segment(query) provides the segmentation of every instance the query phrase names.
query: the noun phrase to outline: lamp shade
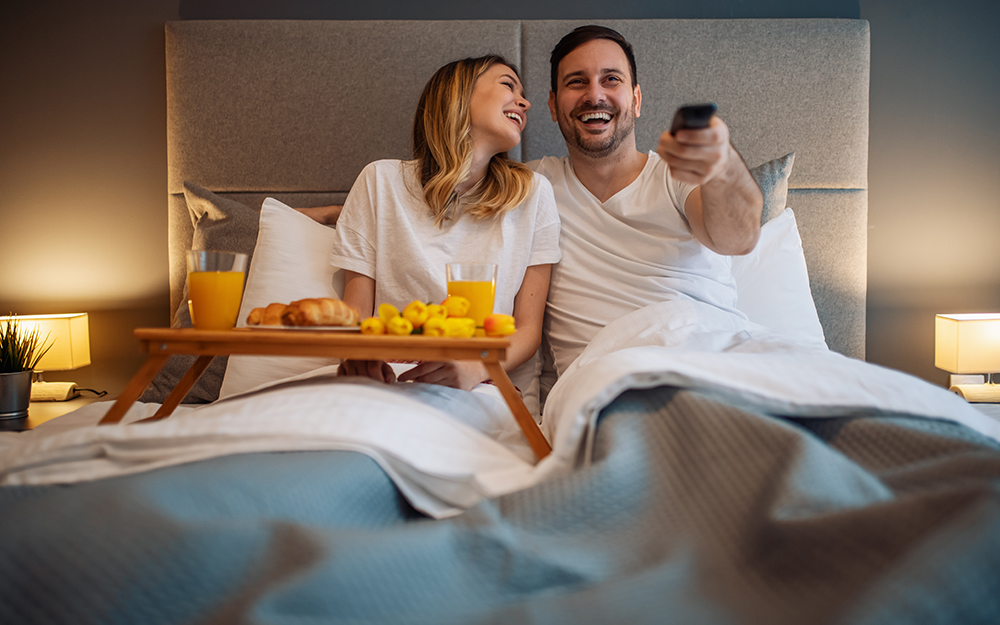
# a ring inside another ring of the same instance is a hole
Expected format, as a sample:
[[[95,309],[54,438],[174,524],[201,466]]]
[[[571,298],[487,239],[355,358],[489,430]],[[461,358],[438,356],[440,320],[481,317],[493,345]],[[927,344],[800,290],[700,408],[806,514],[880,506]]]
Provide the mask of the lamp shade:
[[[38,333],[44,344],[51,342],[52,346],[35,367],[35,371],[56,371],[76,369],[91,364],[89,340],[89,322],[87,313],[74,313],[72,314],[35,315],[19,315],[15,317],[23,331],[29,332],[38,327]],[[10,319],[10,317],[0,317],[0,319]]]
[[[935,366],[946,371],[957,374],[979,374],[1000,372],[1000,313],[984,313],[980,314],[940,314],[935,317]]]

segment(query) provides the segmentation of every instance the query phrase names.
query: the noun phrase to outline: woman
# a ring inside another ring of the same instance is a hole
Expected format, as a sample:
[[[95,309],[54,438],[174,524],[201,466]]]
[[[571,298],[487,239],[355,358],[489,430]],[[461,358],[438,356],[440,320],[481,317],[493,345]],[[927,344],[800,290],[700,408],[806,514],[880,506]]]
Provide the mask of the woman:
[[[414,157],[411,161],[381,160],[367,166],[353,186],[337,223],[337,240],[331,260],[346,271],[344,301],[358,309],[363,318],[372,315],[377,304],[390,303],[401,309],[412,300],[439,302],[446,297],[445,263],[451,262],[497,263],[498,267],[494,312],[514,315],[517,327],[504,366],[517,386],[529,383],[534,371],[514,371],[534,355],[539,345],[551,264],[559,261],[559,221],[551,186],[545,178],[507,157],[506,152],[519,144],[530,104],[525,98],[516,69],[501,57],[493,55],[451,62],[438,70],[425,86],[417,107],[413,129]],[[469,390],[489,378],[484,366],[476,361],[423,362],[399,374],[398,380],[431,383]],[[393,383],[397,378],[390,366],[380,361],[345,361],[340,372]]]

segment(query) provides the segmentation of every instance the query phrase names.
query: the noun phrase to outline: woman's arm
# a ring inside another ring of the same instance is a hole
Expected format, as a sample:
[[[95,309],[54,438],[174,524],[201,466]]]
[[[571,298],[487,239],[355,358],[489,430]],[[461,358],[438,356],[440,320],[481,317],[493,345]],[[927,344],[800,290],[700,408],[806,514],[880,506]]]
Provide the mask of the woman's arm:
[[[362,319],[372,316],[374,308],[375,290],[375,280],[367,276],[353,271],[345,270],[345,285],[343,301],[357,310]],[[395,382],[395,375],[390,366],[382,360],[343,360],[337,374],[368,377],[377,381],[389,383]]]
[[[541,345],[543,320],[551,273],[551,264],[528,266],[521,287],[515,298],[513,314],[517,330],[509,339],[511,344],[507,352],[507,357],[503,364],[505,371],[511,371],[530,359]]]
[[[509,337],[510,345],[503,366],[506,371],[511,371],[532,357],[541,343],[542,324],[552,265],[528,266],[515,300],[513,313],[517,331]],[[475,361],[447,361],[443,362],[425,362],[401,374],[398,380],[431,383],[467,390],[488,379],[489,375],[482,363]]]
[[[344,274],[345,285],[343,301],[357,310],[362,320],[373,315],[375,292],[375,280],[367,276],[353,271],[345,270]]]

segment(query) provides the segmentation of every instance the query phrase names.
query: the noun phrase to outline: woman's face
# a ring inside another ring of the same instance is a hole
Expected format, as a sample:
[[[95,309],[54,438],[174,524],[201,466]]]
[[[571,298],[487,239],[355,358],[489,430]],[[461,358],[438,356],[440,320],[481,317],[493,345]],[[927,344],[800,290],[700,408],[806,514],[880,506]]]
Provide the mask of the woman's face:
[[[527,121],[526,114],[531,105],[525,98],[522,86],[514,71],[505,65],[495,63],[479,77],[474,87],[470,106],[471,112],[471,134],[476,149],[492,155],[507,151],[519,144],[522,132]]]

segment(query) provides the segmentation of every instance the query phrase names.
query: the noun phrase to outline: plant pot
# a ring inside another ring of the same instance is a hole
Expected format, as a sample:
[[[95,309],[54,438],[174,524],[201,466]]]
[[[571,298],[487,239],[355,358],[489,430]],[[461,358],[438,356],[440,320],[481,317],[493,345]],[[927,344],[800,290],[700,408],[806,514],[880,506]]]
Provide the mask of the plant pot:
[[[0,421],[27,418],[31,394],[32,370],[14,372],[12,373],[0,373]]]

